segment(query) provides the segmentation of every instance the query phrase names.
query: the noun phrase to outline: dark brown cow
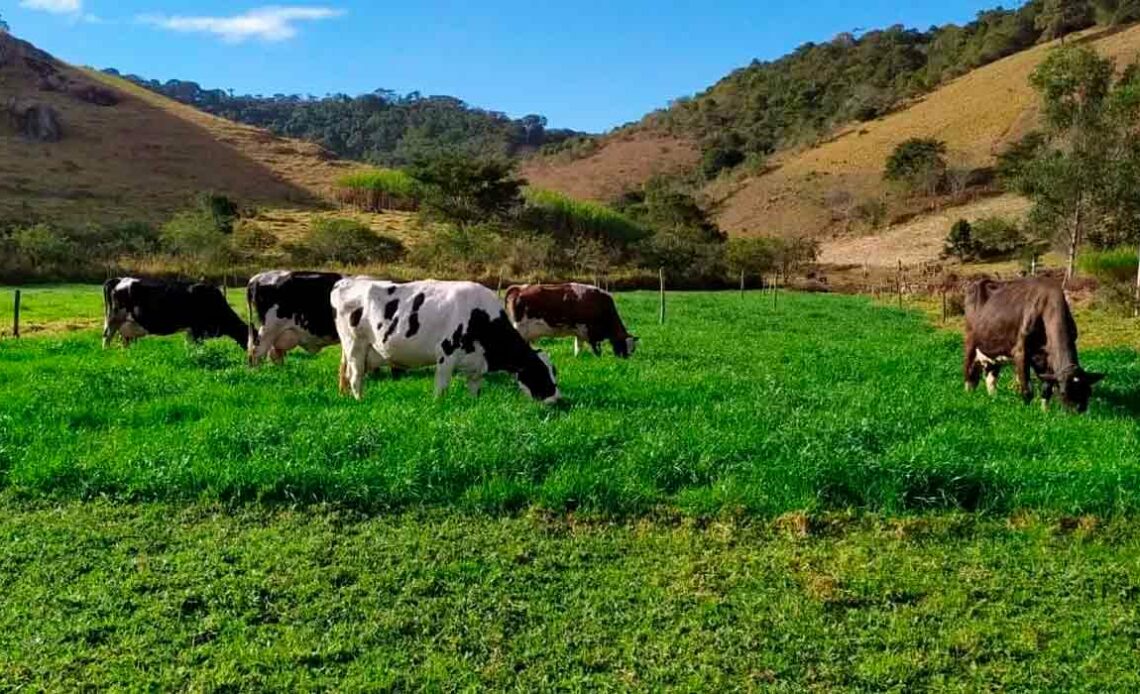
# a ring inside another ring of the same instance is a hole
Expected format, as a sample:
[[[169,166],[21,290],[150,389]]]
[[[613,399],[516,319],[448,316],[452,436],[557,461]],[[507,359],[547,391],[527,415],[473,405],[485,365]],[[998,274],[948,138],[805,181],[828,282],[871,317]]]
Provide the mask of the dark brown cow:
[[[1059,389],[1064,404],[1081,412],[1086,411],[1093,385],[1102,379],[1103,375],[1084,371],[1079,363],[1076,344],[1079,333],[1060,285],[1040,279],[1024,279],[1002,282],[987,278],[971,282],[966,289],[966,327],[964,373],[966,389],[975,390],[984,370],[989,392],[995,394],[1002,364],[1013,362],[1021,393],[1027,404],[1034,396],[1029,374],[1031,367],[1044,385],[1042,392],[1043,404],[1047,406],[1055,388]]]
[[[626,358],[636,350],[637,338],[629,334],[619,316],[612,295],[594,286],[577,283],[560,284],[516,285],[508,288],[506,296],[507,312],[516,329],[527,341],[532,342],[542,337],[574,337],[575,356],[581,352],[581,342],[585,341],[596,355],[601,355],[600,343],[609,340],[616,356]]]

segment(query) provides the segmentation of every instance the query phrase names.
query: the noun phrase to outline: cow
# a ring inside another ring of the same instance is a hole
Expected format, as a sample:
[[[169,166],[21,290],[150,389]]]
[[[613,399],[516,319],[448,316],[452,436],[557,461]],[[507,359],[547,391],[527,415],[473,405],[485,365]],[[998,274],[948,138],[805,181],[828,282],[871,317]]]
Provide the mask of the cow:
[[[521,389],[534,399],[550,405],[561,398],[556,382],[556,371],[546,355],[532,349],[511,324],[494,292],[476,283],[428,280],[399,284],[362,277],[340,280],[331,292],[331,304],[336,314],[336,327],[342,346],[340,381],[341,393],[348,391],[359,401],[366,372],[384,365],[398,369],[435,366],[435,397],[442,396],[457,371],[465,375],[470,393],[478,395],[486,372],[506,372],[514,375]]]
[[[339,341],[335,325],[335,314],[330,303],[332,288],[344,277],[338,273],[315,272],[295,272],[278,270],[260,273],[250,280],[247,287],[247,299],[250,317],[248,353],[250,366],[256,366],[268,355],[273,362],[281,364],[287,351],[300,347],[313,354]]]
[[[110,279],[103,286],[105,317],[102,345],[107,348],[116,334],[121,335],[124,346],[139,338],[150,334],[163,336],[185,331],[193,341],[226,336],[232,339],[245,349],[248,339],[248,327],[227,302],[222,292],[216,287],[209,284],[153,280],[127,277]]]
[[[601,342],[608,340],[616,356],[627,359],[635,350],[639,339],[629,334],[618,313],[611,294],[595,286],[579,283],[514,285],[508,288],[506,295],[507,312],[514,326],[525,339],[531,342],[543,337],[574,337],[574,355],[579,357],[582,342],[588,344],[595,355],[601,356]]]
[[[1078,331],[1062,288],[1054,282],[1032,278],[1001,282],[986,278],[969,283],[965,293],[966,325],[964,375],[966,389],[972,392],[977,386],[984,371],[990,395],[995,394],[1002,365],[1013,362],[1020,392],[1026,403],[1032,401],[1034,395],[1030,377],[1031,368],[1043,384],[1041,401],[1046,408],[1055,390],[1059,390],[1063,404],[1079,412],[1086,412],[1093,385],[1103,379],[1103,374],[1087,372],[1080,366],[1076,346]]]

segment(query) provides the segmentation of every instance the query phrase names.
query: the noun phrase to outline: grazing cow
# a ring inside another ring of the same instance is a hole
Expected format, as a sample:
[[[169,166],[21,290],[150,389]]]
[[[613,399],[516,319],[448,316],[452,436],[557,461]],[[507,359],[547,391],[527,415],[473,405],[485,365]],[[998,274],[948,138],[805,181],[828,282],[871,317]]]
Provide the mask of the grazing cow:
[[[1063,404],[1080,412],[1087,410],[1092,387],[1103,378],[1102,374],[1087,372],[1080,366],[1076,346],[1078,331],[1062,289],[1058,284],[1038,279],[1022,279],[1005,282],[983,279],[971,283],[966,289],[966,326],[964,376],[967,390],[975,390],[984,370],[989,392],[995,394],[1002,364],[1013,362],[1022,397],[1028,402],[1033,398],[1030,368],[1044,384],[1042,391],[1043,405],[1047,407],[1055,389],[1059,389]]]
[[[431,280],[399,284],[360,277],[339,281],[332,292],[331,303],[336,313],[336,326],[342,344],[341,391],[349,390],[360,400],[365,372],[385,364],[397,368],[415,368],[432,365],[436,368],[435,393],[438,398],[446,391],[456,370],[464,374],[472,394],[478,394],[486,372],[508,372],[515,376],[521,388],[530,396],[545,403],[554,403],[560,398],[554,369],[546,355],[532,349],[513,327],[494,293],[481,285],[469,282],[447,282]]]
[[[574,337],[574,356],[580,355],[582,341],[586,342],[597,356],[601,355],[600,343],[606,340],[610,342],[616,356],[627,359],[635,350],[638,339],[628,333],[617,311],[612,295],[596,286],[577,283],[560,284],[516,285],[508,288],[506,295],[506,307],[512,322],[521,335],[531,342],[543,337]]]
[[[130,278],[116,278],[107,281],[103,286],[105,317],[103,336],[104,348],[108,347],[115,334],[120,334],[126,347],[134,340],[149,334],[164,336],[186,331],[193,341],[228,336],[244,348],[248,339],[248,327],[229,305],[221,291],[216,287],[208,284],[164,281]]]
[[[247,299],[251,320],[248,349],[250,365],[255,366],[268,355],[276,363],[283,362],[284,354],[298,346],[314,354],[329,346],[338,342],[334,312],[330,302],[331,292],[335,284],[343,278],[341,274],[318,272],[269,271],[258,274],[248,282]],[[257,329],[254,318],[262,327]]]

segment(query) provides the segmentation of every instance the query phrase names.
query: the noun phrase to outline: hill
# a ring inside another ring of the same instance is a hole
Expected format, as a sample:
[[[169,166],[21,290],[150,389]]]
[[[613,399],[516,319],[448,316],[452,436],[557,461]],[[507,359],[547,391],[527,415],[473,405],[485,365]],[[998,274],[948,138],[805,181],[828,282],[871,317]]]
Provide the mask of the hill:
[[[931,75],[933,59],[928,46],[923,69],[898,74],[941,84],[936,88],[885,107],[870,120],[850,119],[836,126],[831,119],[849,113],[850,105],[797,114],[799,129],[786,127],[760,140],[779,143],[776,151],[750,165],[726,171],[699,185],[721,228],[734,235],[811,236],[825,241],[843,239],[870,231],[860,218],[860,207],[880,205],[887,221],[923,231],[924,237],[909,244],[914,249],[940,249],[942,232],[923,220],[930,213],[950,217],[945,206],[971,203],[957,213],[968,217],[993,207],[968,195],[949,200],[907,200],[882,182],[883,164],[896,145],[909,137],[935,137],[946,142],[952,167],[984,176],[1000,150],[1033,129],[1038,121],[1037,96],[1027,82],[1030,74],[1056,42],[1046,42],[995,60],[955,77],[957,70]],[[720,121],[729,135],[748,123],[759,123],[757,112],[771,113],[731,93],[749,80],[770,80],[771,66],[756,65],[740,70],[697,97],[646,118],[640,125],[606,136],[588,156],[572,160],[547,159],[529,162],[523,170],[545,187],[588,198],[610,201],[623,192],[640,187],[652,173],[686,172],[693,181],[709,163],[711,125],[695,127],[676,114],[710,113],[708,122]],[[1090,29],[1069,39],[1087,43],[1122,64],[1135,60],[1140,49],[1140,27]],[[637,166],[630,166],[631,143],[669,142],[669,155],[639,144]],[[895,28],[883,33],[897,36],[887,45],[905,45],[917,35]],[[805,130],[822,133],[806,144],[794,145]],[[1012,213],[1025,208],[1008,200],[995,205]],[[810,44],[796,53],[805,54],[821,48]],[[839,37],[831,43],[850,43],[850,37]],[[872,81],[864,86],[882,97]],[[831,87],[823,82],[817,88],[826,94]],[[836,249],[864,247],[850,244]],[[675,152],[688,154],[682,161]]]
[[[120,221],[161,221],[186,204],[189,197],[205,189],[225,194],[247,206],[313,209],[329,205],[332,181],[357,165],[339,160],[325,149],[313,143],[278,136],[264,130],[219,118],[166,98],[117,77],[70,66],[12,36],[0,33],[0,94],[4,95],[0,116],[0,220],[38,219],[63,224]],[[22,113],[33,107],[58,119],[62,137],[54,142],[39,141],[19,134]]]

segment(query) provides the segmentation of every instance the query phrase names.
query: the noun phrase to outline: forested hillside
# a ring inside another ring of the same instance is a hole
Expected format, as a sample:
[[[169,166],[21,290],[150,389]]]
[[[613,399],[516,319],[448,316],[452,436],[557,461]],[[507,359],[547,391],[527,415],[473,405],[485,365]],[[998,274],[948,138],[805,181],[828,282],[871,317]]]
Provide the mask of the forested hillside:
[[[417,92],[402,95],[383,89],[359,96],[336,94],[320,98],[310,95],[235,95],[223,89],[207,89],[192,81],[170,80],[165,83],[108,69],[107,73],[122,77],[155,92],[220,117],[266,129],[278,135],[309,140],[317,143],[341,157],[385,165],[406,165],[417,157],[444,151],[457,151],[476,156],[518,156],[548,145],[553,146],[582,134],[568,130],[547,129],[546,117],[534,114],[513,120],[503,113],[475,108],[452,96],[425,96]]]

